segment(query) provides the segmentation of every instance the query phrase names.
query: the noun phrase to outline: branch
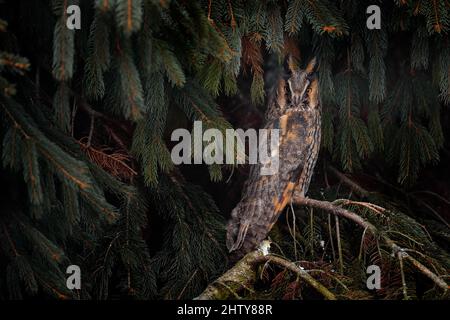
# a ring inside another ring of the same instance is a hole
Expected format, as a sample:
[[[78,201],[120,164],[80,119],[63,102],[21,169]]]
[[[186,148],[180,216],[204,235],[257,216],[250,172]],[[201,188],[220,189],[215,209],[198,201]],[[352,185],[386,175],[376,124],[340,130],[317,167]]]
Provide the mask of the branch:
[[[295,273],[304,280],[315,289],[324,296],[325,299],[330,300],[337,300],[335,295],[331,292],[319,282],[312,277],[308,272],[299,267],[294,263],[286,260],[280,257],[269,255],[265,256],[262,256],[255,259],[254,263],[259,264],[269,262],[273,262]]]
[[[238,292],[253,285],[256,280],[256,268],[260,265],[269,262],[274,263],[287,269],[293,272],[314,288],[328,300],[336,300],[336,296],[332,293],[319,282],[312,277],[308,272],[300,268],[294,263],[277,256],[270,255],[261,248],[270,242],[266,241],[261,244],[260,248],[247,254],[237,264],[208,286],[203,293],[198,296],[195,300],[209,300],[235,298],[239,298]]]
[[[122,130],[127,133],[131,133],[132,130],[126,126],[123,122],[112,118],[105,114],[96,110],[80,95],[79,95],[73,91],[71,91],[71,92],[78,102],[78,105],[90,116],[95,118],[100,119],[107,123],[113,124],[118,127]]]
[[[213,282],[195,299],[198,300],[224,300],[230,298],[237,298],[237,292],[253,284],[256,280],[256,273],[254,267],[254,262],[256,259],[264,256],[263,250],[256,250],[249,253],[234,266]]]
[[[318,208],[323,210],[328,211],[338,216],[351,220],[363,228],[371,231],[375,234],[379,233],[375,226],[358,215],[346,209],[337,206],[327,201],[323,201],[307,198],[301,197],[297,197],[293,199],[293,204],[297,205],[301,205]]]
[[[300,268],[294,263],[286,260],[280,257],[264,254],[264,250],[259,249],[249,253],[230,269],[212,283],[195,299],[200,300],[228,299],[239,298],[238,292],[253,285],[256,280],[256,267],[263,263],[270,262],[275,263],[295,273],[320,293],[328,300],[336,300],[336,296],[332,293],[306,271]],[[303,205],[320,209],[330,212],[337,216],[345,218],[352,221],[364,229],[367,230],[384,241],[387,246],[393,251],[394,255],[408,261],[422,273],[433,281],[433,282],[447,293],[448,287],[447,283],[420,262],[411,256],[386,235],[378,230],[374,225],[355,213],[327,201],[323,201],[301,197],[297,197],[292,200],[295,205]]]
[[[110,135],[117,144],[124,150],[128,150],[127,144],[120,137],[112,127],[121,129],[127,136],[131,136],[133,132],[133,128],[125,124],[121,121],[110,117],[109,116],[94,109],[86,100],[82,95],[77,93],[73,90],[69,89],[71,94],[74,98],[74,107],[71,120],[72,124],[71,134],[73,137],[75,113],[76,113],[78,107],[84,111],[93,119],[97,119],[102,120],[102,124],[105,129]],[[36,88],[36,92],[38,93],[37,97],[39,101],[44,101],[50,105],[53,105],[53,99],[47,94],[40,89],[38,83],[34,83],[30,81],[32,85]]]
[[[342,208],[335,205],[330,202],[300,197],[296,197],[293,201],[294,204],[307,206],[321,209],[332,213],[338,216],[351,220],[363,228],[371,232],[376,236],[380,236],[387,246],[391,248],[393,252],[396,256],[400,253],[403,259],[410,261],[414,267],[415,267],[422,273],[433,281],[434,283],[445,291],[449,289],[448,284],[438,276],[417,260],[408,254],[404,249],[400,247],[392,240],[384,234],[382,233],[372,224],[353,212]]]
[[[369,193],[369,191],[368,191],[352,180],[346,176],[346,175],[339,171],[334,167],[330,165],[329,164],[328,169],[331,173],[332,173],[340,180],[356,193],[363,198],[368,197]]]

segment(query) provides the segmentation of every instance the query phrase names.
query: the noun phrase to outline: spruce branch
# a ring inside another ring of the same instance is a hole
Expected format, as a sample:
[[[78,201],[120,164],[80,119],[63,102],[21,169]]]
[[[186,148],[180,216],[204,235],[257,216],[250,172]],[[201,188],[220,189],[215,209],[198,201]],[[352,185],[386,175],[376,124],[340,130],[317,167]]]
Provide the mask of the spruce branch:
[[[74,71],[74,64],[75,46],[74,41],[75,31],[71,30],[66,27],[67,15],[67,8],[69,5],[68,1],[54,0],[53,3],[53,10],[55,15],[58,17],[54,28],[53,45],[53,58],[52,73],[56,80],[63,81],[69,80],[72,76]]]
[[[79,140],[78,143],[83,151],[87,154],[90,160],[97,164],[101,167],[106,171],[110,173],[116,177],[122,177],[126,179],[131,179],[132,177],[137,175],[137,173],[131,166],[132,157],[127,153],[123,150],[114,151],[108,147],[96,148],[89,143],[89,139],[86,143],[86,137]]]
[[[122,1],[117,1],[115,8],[116,19],[118,24],[126,36],[130,36],[134,32],[138,31],[140,29],[142,22],[142,0],[124,0]],[[105,4],[102,8],[106,8]]]
[[[312,199],[308,198],[298,197],[293,200],[294,205],[303,205],[320,209],[330,212],[340,217],[343,217],[352,221],[366,230],[371,232],[375,237],[380,237],[396,256],[401,251],[403,259],[407,260],[422,273],[434,282],[440,288],[447,292],[449,286],[444,280],[406,252],[405,249],[399,246],[385,234],[379,230],[372,224],[355,213],[335,205],[331,202]]]
[[[86,201],[99,211],[103,213],[108,221],[113,222],[117,217],[117,213],[115,208],[107,202],[102,193],[97,187],[91,172],[86,164],[63,151],[58,145],[53,142],[37,127],[35,122],[31,119],[22,106],[13,100],[7,98],[5,99],[0,99],[0,105],[15,128],[21,133],[24,140],[32,142],[39,154],[39,158],[45,159],[56,171],[61,180],[69,182],[74,185]]]

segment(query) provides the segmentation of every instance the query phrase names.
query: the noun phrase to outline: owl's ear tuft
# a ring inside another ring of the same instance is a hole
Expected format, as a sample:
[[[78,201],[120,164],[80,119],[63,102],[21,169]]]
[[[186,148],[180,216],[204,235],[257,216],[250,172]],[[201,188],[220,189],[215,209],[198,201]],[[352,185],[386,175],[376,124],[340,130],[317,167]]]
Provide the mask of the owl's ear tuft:
[[[307,66],[306,67],[305,71],[309,74],[311,74],[315,72],[317,68],[317,58],[315,57],[313,57],[309,62]]]
[[[297,72],[298,72],[299,68],[298,64],[297,59],[290,54],[288,56],[287,62],[289,70],[290,73],[293,74]]]

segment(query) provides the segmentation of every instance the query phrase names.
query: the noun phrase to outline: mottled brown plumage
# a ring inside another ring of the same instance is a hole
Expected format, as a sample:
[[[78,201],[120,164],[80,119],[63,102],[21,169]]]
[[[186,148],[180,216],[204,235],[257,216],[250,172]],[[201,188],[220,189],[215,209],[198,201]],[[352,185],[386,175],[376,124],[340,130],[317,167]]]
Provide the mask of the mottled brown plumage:
[[[232,212],[227,229],[227,247],[235,257],[239,257],[252,250],[263,240],[264,240],[281,213],[290,202],[294,193],[304,196],[309,186],[319,151],[321,134],[321,111],[318,82],[315,72],[316,62],[314,58],[304,70],[291,70],[292,74],[287,83],[282,79],[280,79],[276,94],[269,102],[264,129],[280,129],[279,170],[273,175],[260,175],[261,164],[253,165],[243,191],[242,199]]]

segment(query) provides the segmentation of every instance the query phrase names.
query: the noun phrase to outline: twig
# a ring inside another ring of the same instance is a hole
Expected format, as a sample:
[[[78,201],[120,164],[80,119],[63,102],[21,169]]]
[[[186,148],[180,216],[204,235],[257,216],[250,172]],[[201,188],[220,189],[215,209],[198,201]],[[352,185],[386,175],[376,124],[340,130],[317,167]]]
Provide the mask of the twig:
[[[125,132],[130,134],[131,133],[130,128],[129,128],[121,121],[112,118],[107,115],[92,108],[91,106],[84,98],[73,91],[71,91],[71,93],[76,99],[78,103],[77,104],[79,107],[91,116],[96,117],[94,118],[100,119],[108,123],[113,124],[121,129]]]
[[[322,168],[323,170],[324,182],[327,190],[328,189],[330,188],[330,186],[328,178],[327,169],[327,165],[325,161],[323,162],[323,166]]]
[[[188,280],[180,293],[177,298],[177,300],[180,300],[189,284],[193,279],[194,278],[198,271],[198,269],[195,270],[195,271]]]
[[[334,204],[351,205],[355,205],[365,207],[368,209],[373,211],[379,214],[382,214],[386,209],[382,207],[371,203],[365,202],[355,201],[347,199],[338,199],[332,202]]]
[[[403,257],[402,252],[398,252],[397,256],[399,261],[400,271],[401,275],[402,287],[403,295],[405,300],[409,300],[407,289],[406,281],[404,272],[403,261]]]
[[[363,249],[364,242],[365,240],[365,236],[367,229],[366,227],[364,230],[361,238],[360,249],[358,257],[358,260],[361,260]]]
[[[340,180],[348,186],[356,193],[360,196],[363,197],[368,197],[369,195],[369,191],[368,191],[339,171],[334,167],[330,165],[329,164],[328,169],[328,170],[332,173]]]
[[[421,190],[419,191],[413,191],[409,193],[414,194],[427,194],[433,196],[438,199],[447,204],[450,205],[450,201],[445,198],[437,193],[426,190]]]
[[[450,225],[440,214],[424,201],[419,199],[415,199],[417,202],[421,204],[425,207],[436,217],[449,228],[450,228]]]
[[[86,145],[87,147],[91,147],[92,140],[94,129],[94,127],[95,117],[91,115],[90,118],[90,125],[88,137]]]
[[[344,273],[343,257],[342,250],[341,240],[340,231],[339,217],[336,214],[335,217],[336,234],[338,251],[339,266],[339,270],[341,275],[345,274]]]
[[[102,123],[102,125],[105,130],[109,135],[117,144],[120,148],[124,150],[128,150],[128,148],[127,146],[122,140],[115,132],[113,129],[106,124],[104,123]]]
[[[9,242],[14,254],[16,257],[20,256],[20,255],[17,250],[15,245],[11,238],[6,226],[3,222],[2,224],[4,231],[6,237],[8,241]]]
[[[310,230],[309,243],[311,252],[311,257],[314,257],[314,223],[313,208],[310,208],[310,214],[309,225]]]
[[[336,261],[336,258],[334,244],[332,233],[331,222],[331,214],[328,214],[328,223],[329,239],[331,246],[332,251],[333,261]]]
[[[419,206],[423,206],[429,210],[430,210],[433,215],[434,215],[449,228],[450,228],[450,226],[448,222],[435,210],[418,197],[410,195],[415,193],[410,193],[406,192],[398,187],[397,187],[386,181],[379,175],[375,177],[383,184],[394,190],[400,194],[405,197],[408,202],[413,201]]]
[[[292,236],[294,249],[294,254],[296,261],[298,257],[297,254],[297,244],[298,242],[296,238],[296,217],[295,212],[291,201],[290,206],[290,211],[292,214],[293,220],[293,224],[292,229],[289,222],[289,212],[286,216],[287,225],[290,235]]]
[[[261,256],[255,259],[253,263],[257,265],[267,262],[271,263],[275,263],[295,273],[304,280],[321,294],[323,295],[325,299],[330,300],[337,300],[335,295],[331,292],[319,282],[312,277],[307,271],[300,268],[294,263],[286,260],[280,257],[275,256],[271,255]]]
[[[332,213],[341,217],[343,217],[352,221],[364,228],[367,228],[372,231],[378,230],[372,224],[356,214],[348,210],[332,204],[331,202],[312,199],[311,198],[297,197],[293,201],[294,204],[299,205],[303,205],[318,208]]]
[[[73,99],[73,106],[72,108],[70,128],[71,128],[70,132],[72,137],[74,137],[75,119],[77,111],[77,108],[76,99]]]

